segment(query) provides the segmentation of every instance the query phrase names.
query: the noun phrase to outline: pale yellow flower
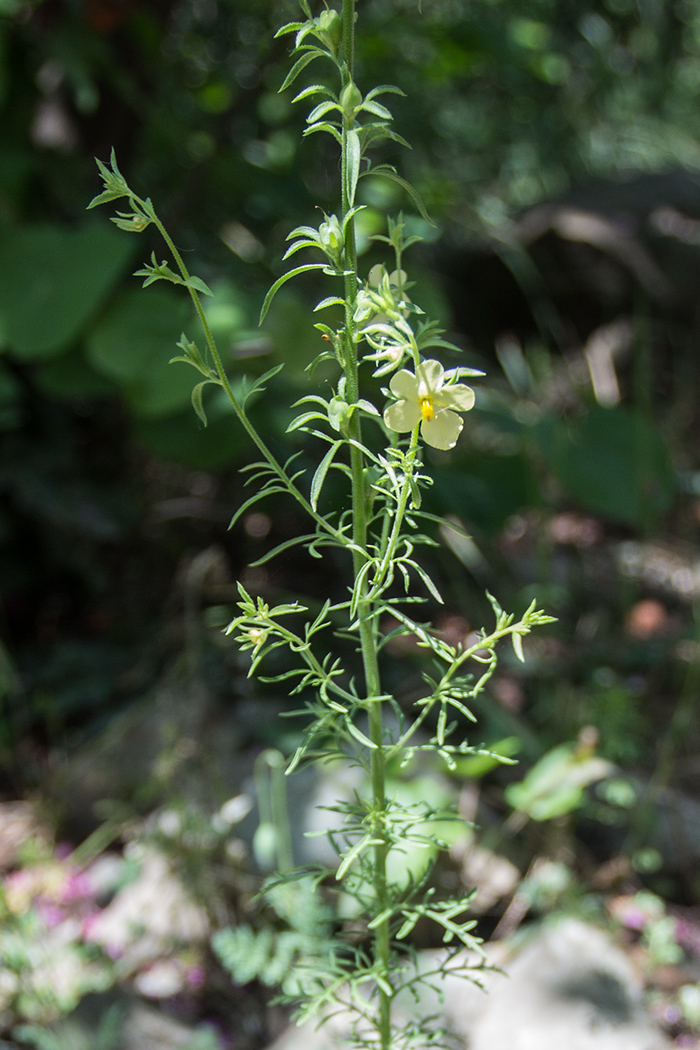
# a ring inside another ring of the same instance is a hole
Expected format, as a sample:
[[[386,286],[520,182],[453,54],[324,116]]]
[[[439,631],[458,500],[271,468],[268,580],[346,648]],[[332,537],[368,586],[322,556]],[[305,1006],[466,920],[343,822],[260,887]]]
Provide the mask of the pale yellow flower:
[[[470,410],[475,402],[474,390],[464,384],[449,382],[459,372],[455,371],[445,372],[439,361],[430,359],[421,363],[414,374],[406,369],[395,372],[390,382],[390,390],[398,400],[388,406],[384,413],[384,422],[389,429],[402,433],[412,431],[420,422],[420,433],[426,443],[438,449],[447,450],[455,446],[464,423],[458,413]]]

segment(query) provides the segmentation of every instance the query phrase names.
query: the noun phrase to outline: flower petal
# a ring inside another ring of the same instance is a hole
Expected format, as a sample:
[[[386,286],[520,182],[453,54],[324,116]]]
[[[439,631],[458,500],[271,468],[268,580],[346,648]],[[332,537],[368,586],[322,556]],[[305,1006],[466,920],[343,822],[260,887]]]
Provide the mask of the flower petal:
[[[475,394],[471,387],[464,384],[454,384],[454,385],[443,387],[438,396],[437,401],[440,405],[460,411],[468,411],[474,406],[475,400]]]
[[[421,363],[416,370],[416,378],[419,380],[421,397],[427,394],[433,394],[440,390],[442,386],[444,377],[444,369],[440,362],[432,358]]]
[[[463,427],[463,422],[460,416],[449,410],[442,410],[436,414],[432,420],[423,420],[421,427],[421,434],[426,443],[437,449],[447,450],[452,448],[456,443]]]
[[[418,401],[419,397],[418,386],[418,382],[415,375],[406,369],[402,369],[393,375],[389,385],[392,393],[398,398],[404,398],[408,400],[414,400]]]
[[[384,423],[390,429],[400,433],[411,431],[422,418],[420,403],[416,400],[400,400],[388,406],[384,413]]]

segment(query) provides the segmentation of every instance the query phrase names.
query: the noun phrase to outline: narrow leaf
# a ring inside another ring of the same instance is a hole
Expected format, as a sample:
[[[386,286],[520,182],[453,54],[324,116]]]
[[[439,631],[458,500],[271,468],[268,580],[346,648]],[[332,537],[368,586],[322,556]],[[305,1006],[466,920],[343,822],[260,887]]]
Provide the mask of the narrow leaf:
[[[343,442],[337,439],[332,445],[321,461],[315,472],[311,487],[310,500],[313,509],[316,510],[320,493],[328,471],[337,452]]]
[[[342,143],[342,138],[336,127],[327,122],[322,122],[320,123],[316,123],[305,129],[303,136],[305,137],[316,132],[324,131],[332,135],[340,146]]]
[[[330,101],[326,101],[318,104],[307,116],[306,121],[309,124],[315,124],[324,116],[333,110],[342,112],[341,108],[336,102]]]
[[[380,85],[370,90],[365,97],[365,101],[369,101],[381,94],[386,93],[390,93],[405,97],[406,97],[405,92],[397,86],[385,84],[387,85]]]
[[[249,507],[253,505],[262,499],[272,494],[285,491],[284,487],[271,485],[256,493],[243,502],[234,514],[228,526],[229,529],[233,528],[236,523]]]
[[[271,303],[278,290],[290,279],[302,273],[310,271],[324,268],[326,264],[322,263],[311,263],[293,269],[277,279],[268,291],[263,304],[260,315],[259,323],[262,323],[269,309]]]
[[[428,574],[418,563],[411,561],[410,563],[424,583],[437,602],[444,605],[444,601],[437,588]]]
[[[128,195],[127,191],[110,190],[106,190],[93,198],[87,206],[87,211],[103,203],[111,202],[112,201]]]
[[[197,291],[208,296],[213,296],[213,293],[203,280],[195,276],[191,276],[183,282],[187,287]]]
[[[197,415],[206,428],[208,421],[203,406],[203,388],[211,382],[211,380],[206,380],[197,384],[192,390],[191,399],[192,405]]]
[[[296,32],[300,29],[303,28],[306,23],[300,22],[292,22],[286,24],[278,29],[275,34],[275,39],[291,32]]]
[[[377,102],[365,99],[360,108],[363,111],[369,112],[385,120],[392,120],[393,118],[391,112],[385,107]]]
[[[326,86],[319,84],[314,84],[308,86],[295,96],[292,102],[295,103],[313,95],[320,94],[324,94],[331,100],[337,101],[336,97],[333,94]]]
[[[372,173],[383,175],[400,185],[411,197],[423,219],[432,226],[437,226],[430,217],[418,193],[415,189],[408,181],[404,179],[389,165],[380,165],[372,168]]]
[[[377,746],[356,727],[349,717],[345,719],[345,726],[348,732],[364,746],[375,751]]]
[[[367,833],[344,857],[336,873],[336,880],[340,881],[344,876],[349,867],[365,848],[367,848],[372,842],[370,833]]]
[[[286,433],[289,433],[302,427],[313,420],[326,420],[327,416],[321,413],[313,411],[308,411],[298,416],[290,423],[286,429]]]
[[[352,207],[354,203],[355,196],[360,170],[360,166],[362,153],[359,135],[356,131],[352,130],[347,133],[346,142],[346,152],[348,164],[348,182],[347,193],[349,204]]]
[[[255,561],[250,563],[251,567],[257,567],[264,564],[284,551],[314,539],[316,534],[309,534],[300,536],[284,542],[275,547]]]
[[[299,58],[291,68],[284,81],[278,90],[281,93],[289,87],[308,64],[317,57],[325,55],[321,49],[311,48]]]

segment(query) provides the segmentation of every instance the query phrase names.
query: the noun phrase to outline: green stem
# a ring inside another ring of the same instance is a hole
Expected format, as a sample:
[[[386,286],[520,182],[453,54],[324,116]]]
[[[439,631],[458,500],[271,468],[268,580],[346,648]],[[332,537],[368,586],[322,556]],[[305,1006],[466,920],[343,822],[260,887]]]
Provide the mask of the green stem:
[[[373,878],[378,914],[385,911],[388,903],[386,866],[389,849],[386,832],[386,762],[381,701],[369,703],[369,736],[375,746],[371,752],[372,830],[377,840],[373,854]],[[356,579],[366,561],[367,539],[367,494],[364,457],[361,451],[362,438],[360,414],[353,411],[349,426],[352,487],[353,535],[353,568]],[[345,251],[345,323],[344,327],[346,391],[349,404],[357,403],[359,397],[359,380],[354,316],[357,297],[357,256],[354,217],[346,225]],[[381,696],[381,688],[372,602],[368,601],[366,579],[362,586],[358,611],[359,629],[367,698]],[[342,0],[342,52],[345,66],[342,77],[344,85],[352,80],[354,68],[354,42],[355,0]],[[374,954],[384,985],[390,985],[390,965],[389,920],[385,919],[375,930]],[[379,1010],[376,1024],[381,1050],[391,1050],[391,996],[384,988],[378,987]],[[342,215],[344,221],[349,211],[347,135],[353,128],[354,119],[344,114],[342,138]]]
[[[380,549],[384,550],[381,563],[372,582],[371,597],[377,597],[385,581],[400,538],[408,500],[411,490],[411,480],[413,463],[418,446],[418,426],[412,431],[411,442],[407,456],[407,470],[391,528],[391,532],[385,545]]]

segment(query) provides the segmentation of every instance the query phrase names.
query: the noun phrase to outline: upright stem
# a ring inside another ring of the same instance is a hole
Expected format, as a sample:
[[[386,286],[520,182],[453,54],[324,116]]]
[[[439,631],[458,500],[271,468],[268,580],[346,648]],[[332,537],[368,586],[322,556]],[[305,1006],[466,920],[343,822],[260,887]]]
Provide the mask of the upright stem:
[[[377,841],[373,856],[377,915],[385,910],[388,902],[386,869],[388,849],[386,834],[386,819],[385,752],[381,701],[369,702],[369,736],[375,746],[371,753],[372,829]],[[354,218],[350,218],[346,227],[345,256],[345,324],[346,396],[351,405],[359,400],[358,362],[354,315],[357,297],[357,256]],[[352,483],[353,527],[353,567],[356,579],[365,562],[367,542],[367,494],[364,457],[360,448],[362,441],[360,412],[353,412],[349,426],[350,435],[353,440],[350,451]],[[364,581],[358,607],[359,627],[367,700],[381,695],[373,604],[367,597],[368,586]],[[378,986],[379,1014],[377,1027],[381,1050],[391,1050],[391,996],[385,989],[389,986],[390,966],[389,924],[386,919],[375,929],[374,960],[378,965],[384,988]],[[353,80],[355,0],[342,0],[342,51],[345,67],[343,74],[344,85]],[[343,119],[342,154],[342,219],[349,213],[347,135],[353,129],[354,118],[345,115]]]

